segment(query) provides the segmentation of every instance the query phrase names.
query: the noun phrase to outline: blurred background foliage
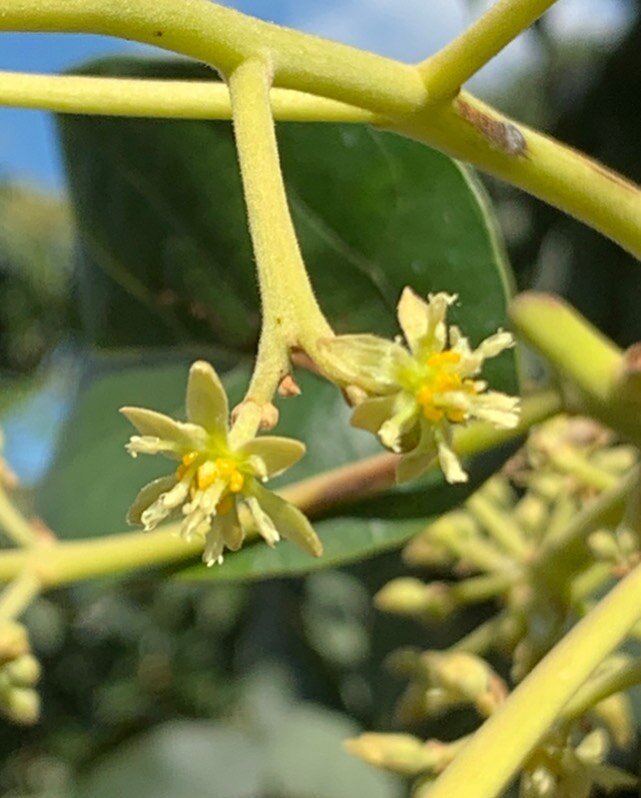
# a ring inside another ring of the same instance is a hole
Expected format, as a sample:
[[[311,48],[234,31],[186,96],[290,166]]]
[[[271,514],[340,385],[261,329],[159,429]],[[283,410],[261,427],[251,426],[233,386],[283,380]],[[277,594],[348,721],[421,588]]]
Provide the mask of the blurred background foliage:
[[[403,685],[384,673],[383,659],[401,645],[443,648],[485,618],[483,609],[458,616],[448,627],[427,627],[374,613],[370,598],[386,581],[408,571],[393,550],[360,562],[298,578],[277,578],[244,585],[185,583],[152,574],[88,584],[50,594],[31,607],[25,620],[44,668],[42,723],[28,730],[0,724],[0,792],[14,798],[190,796],[199,798],[337,798],[363,794],[377,798],[401,798],[407,787],[343,754],[340,741],[359,729],[398,730],[392,707]],[[119,454],[126,432],[112,412],[123,395],[168,411],[181,407],[185,362],[206,355],[222,370],[245,366],[256,339],[258,317],[252,265],[229,130],[201,123],[114,122],[67,118],[58,120],[70,181],[69,200],[4,180],[0,188],[0,410],[10,433],[9,456],[25,477],[20,498],[68,536],[91,533],[86,520],[95,520],[96,534],[112,531],[126,501],[148,474]],[[281,125],[280,132],[293,209],[309,264],[338,327],[357,329],[376,317],[380,333],[394,332],[391,309],[399,287],[410,281],[421,290],[464,288],[472,273],[489,274],[469,257],[493,260],[494,290],[477,293],[496,302],[463,319],[476,338],[502,321],[501,252],[492,252],[488,230],[473,240],[461,240],[470,222],[451,219],[452,237],[441,236],[441,251],[420,220],[428,217],[437,179],[453,185],[446,161],[432,161],[421,174],[410,143],[391,144],[356,130],[310,130],[304,146],[294,126]],[[506,110],[640,180],[641,6],[638,2],[632,23],[619,42],[558,40],[544,18],[534,29],[539,57],[517,80],[503,79],[492,97]],[[560,292],[623,346],[641,339],[641,274],[628,255],[578,223],[508,187],[486,179],[518,286]],[[328,418],[305,407],[316,433],[320,467],[375,451],[364,437],[323,444]],[[461,712],[437,727],[412,730],[450,739],[473,727],[473,718]],[[149,171],[137,165],[160,158],[165,164],[162,192],[149,183]],[[385,175],[407,162],[415,166],[399,177],[407,200],[400,203]],[[352,513],[367,528],[367,549],[381,527]],[[506,388],[515,379],[511,362],[496,375]],[[421,496],[433,509],[441,492],[438,483]],[[394,511],[389,511],[382,534],[394,539]],[[130,133],[153,124],[158,134],[148,138]],[[207,186],[201,173],[216,173],[219,182]],[[445,199],[460,212],[461,193]],[[217,213],[214,239],[208,214],[213,206]],[[477,483],[495,463],[478,466]],[[454,282],[441,285],[437,266]],[[187,132],[188,149],[173,144]],[[141,387],[140,367],[152,375]],[[103,62],[101,71],[123,69]]]

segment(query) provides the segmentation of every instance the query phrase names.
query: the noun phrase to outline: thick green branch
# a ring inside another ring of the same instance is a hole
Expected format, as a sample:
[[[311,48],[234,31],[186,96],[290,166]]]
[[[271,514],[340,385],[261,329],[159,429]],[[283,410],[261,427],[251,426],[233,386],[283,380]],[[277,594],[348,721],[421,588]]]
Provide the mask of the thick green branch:
[[[621,644],[641,615],[641,565],[614,588],[596,608],[571,630],[559,644],[546,656],[516,689],[501,708],[479,730],[435,784],[429,798],[494,798],[502,793],[530,753],[560,715],[564,707],[602,661]],[[488,752],[492,753],[492,766],[488,768]]]
[[[386,126],[451,154],[532,193],[594,227],[637,256],[641,256],[641,194],[638,187],[576,151],[516,123],[465,93],[451,101],[431,101],[421,71],[416,67],[256,20],[205,0],[156,0],[152,6],[142,0],[26,0],[4,0],[0,12],[0,30],[53,31],[100,33],[150,43],[212,64],[228,75],[247,58],[268,53],[274,66],[274,85],[328,97],[388,117]]]
[[[429,58],[420,65],[428,92],[431,98],[446,98],[454,96],[462,85],[476,73],[524,30],[534,23],[557,0],[499,0],[493,6],[462,34],[435,55]]]
[[[231,104],[227,85],[213,81],[136,79],[65,75],[48,75],[0,72],[0,105],[45,110],[61,113],[139,117],[227,120],[231,119]],[[300,122],[375,123],[378,117],[369,111],[329,99],[286,89],[272,89],[271,100],[274,117],[278,120]]]

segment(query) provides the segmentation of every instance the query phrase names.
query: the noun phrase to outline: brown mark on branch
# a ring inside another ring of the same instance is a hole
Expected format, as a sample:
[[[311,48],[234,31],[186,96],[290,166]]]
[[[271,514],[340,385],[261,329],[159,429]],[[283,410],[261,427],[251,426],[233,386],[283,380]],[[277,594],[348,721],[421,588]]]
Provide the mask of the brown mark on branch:
[[[461,118],[475,128],[489,143],[492,148],[514,157],[525,156],[527,149],[527,143],[521,130],[513,123],[491,115],[479,109],[474,107],[464,100],[459,98],[456,102],[456,107]]]

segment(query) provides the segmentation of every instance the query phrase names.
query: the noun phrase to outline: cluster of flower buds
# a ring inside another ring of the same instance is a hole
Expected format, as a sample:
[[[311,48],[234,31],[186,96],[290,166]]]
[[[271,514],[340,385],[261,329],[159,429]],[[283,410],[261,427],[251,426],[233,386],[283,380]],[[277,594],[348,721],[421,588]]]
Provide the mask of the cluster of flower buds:
[[[402,649],[392,654],[388,661],[389,669],[399,675],[409,678],[410,682],[399,703],[397,711],[398,719],[404,723],[411,723],[429,717],[437,717],[454,707],[471,706],[483,717],[489,717],[503,702],[507,694],[507,686],[482,657],[462,651],[430,651],[420,652],[413,649]]]
[[[23,725],[31,725],[38,720],[40,712],[40,698],[35,688],[40,678],[40,665],[31,652],[27,632],[24,626],[14,621],[4,622],[0,629],[0,712],[12,722]]]
[[[585,533],[572,571],[554,590],[556,561],[539,559],[551,541],[562,540],[566,531],[603,492],[612,489],[635,468],[637,456],[633,448],[618,443],[610,432],[592,420],[559,416],[534,430],[525,446],[508,464],[460,507],[435,521],[405,547],[404,560],[409,566],[438,572],[439,580],[427,582],[412,576],[395,579],[383,587],[374,599],[379,610],[428,622],[442,620],[473,603],[495,601],[497,615],[445,652],[401,649],[389,658],[392,669],[410,681],[398,707],[397,720],[410,725],[464,704],[473,705],[483,718],[491,714],[505,699],[508,688],[481,657],[490,649],[511,659],[511,679],[518,683],[562,636],[566,627],[587,609],[593,596],[611,579],[622,574],[639,561],[640,497],[635,491],[619,528]],[[588,796],[596,785],[606,788],[630,783],[631,777],[605,764],[610,742],[623,749],[632,743],[634,723],[625,689],[641,681],[641,666],[620,653],[604,663],[565,709],[565,716],[529,761],[520,787],[523,798]],[[424,798],[447,756],[434,765],[435,740],[427,743],[401,735],[366,735],[351,743],[349,750],[370,762],[419,779],[415,794]],[[447,752],[457,749],[458,741],[447,745]]]

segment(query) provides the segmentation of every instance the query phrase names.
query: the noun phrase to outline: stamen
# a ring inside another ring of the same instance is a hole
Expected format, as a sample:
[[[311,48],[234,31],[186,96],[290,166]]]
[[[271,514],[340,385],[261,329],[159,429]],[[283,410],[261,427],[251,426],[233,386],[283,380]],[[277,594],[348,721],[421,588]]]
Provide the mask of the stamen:
[[[181,465],[177,468],[176,473],[176,477],[179,481],[183,479],[191,465],[197,460],[200,455],[198,451],[192,451],[185,454],[181,459]]]
[[[447,364],[457,364],[461,361],[461,357],[460,353],[450,350],[444,350],[444,351],[430,355],[427,360],[428,367],[433,368],[439,368]]]
[[[204,490],[213,484],[220,476],[218,469],[214,462],[207,460],[197,469],[197,484],[199,490]]]

